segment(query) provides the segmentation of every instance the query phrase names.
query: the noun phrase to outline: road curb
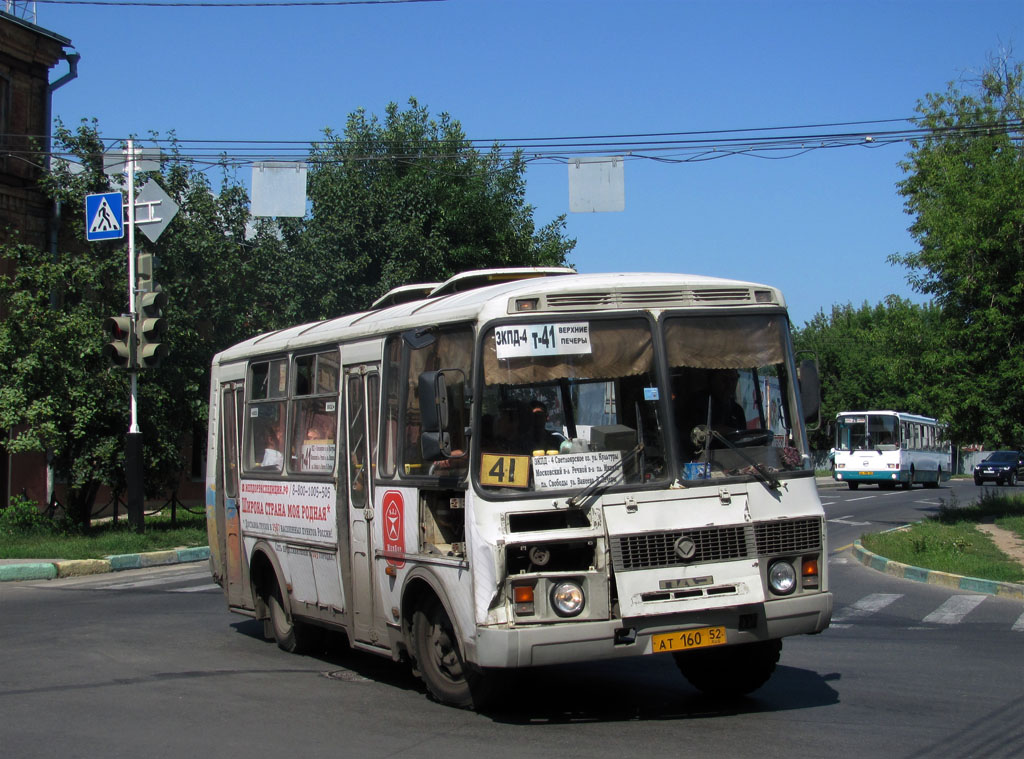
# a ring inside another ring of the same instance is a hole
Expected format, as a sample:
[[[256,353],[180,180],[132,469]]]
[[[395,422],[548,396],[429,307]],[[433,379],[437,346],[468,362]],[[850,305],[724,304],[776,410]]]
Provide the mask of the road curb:
[[[114,555],[99,559],[73,560],[61,560],[42,562],[0,563],[0,582],[51,579],[104,573],[117,571],[208,560],[210,553],[208,545],[202,547],[180,548],[147,553]]]
[[[948,588],[992,595],[1017,600],[1024,600],[1024,584],[994,581],[958,575],[916,567],[891,560],[871,552],[863,547],[860,540],[855,540],[852,549],[853,555],[862,564],[870,568],[898,578],[942,586]]]

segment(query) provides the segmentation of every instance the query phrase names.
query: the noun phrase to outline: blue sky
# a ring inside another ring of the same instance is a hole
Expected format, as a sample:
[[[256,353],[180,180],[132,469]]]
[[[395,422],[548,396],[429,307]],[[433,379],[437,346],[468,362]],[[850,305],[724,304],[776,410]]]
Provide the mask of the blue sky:
[[[94,116],[107,139],[173,132],[181,139],[315,141],[327,126],[340,131],[356,107],[380,115],[389,101],[404,105],[411,95],[434,114],[449,112],[471,140],[727,130],[907,118],[923,96],[978,73],[994,53],[1024,46],[1024,7],[1019,0],[810,2],[760,2],[641,0],[446,0],[429,2],[314,7],[188,8],[38,4],[37,24],[68,38],[81,56],[78,78],[54,93],[54,114],[70,126]],[[781,287],[797,327],[834,304],[875,304],[891,293],[922,301],[906,284],[905,271],[886,262],[890,254],[915,249],[897,189],[906,145],[816,150],[782,161],[738,155],[699,163],[666,164],[636,159],[625,164],[625,212],[569,214],[567,166],[536,161],[527,168],[527,196],[539,226],[566,212],[568,234],[579,242],[569,261],[580,271],[675,271],[753,280]],[[67,71],[60,63],[51,80]]]

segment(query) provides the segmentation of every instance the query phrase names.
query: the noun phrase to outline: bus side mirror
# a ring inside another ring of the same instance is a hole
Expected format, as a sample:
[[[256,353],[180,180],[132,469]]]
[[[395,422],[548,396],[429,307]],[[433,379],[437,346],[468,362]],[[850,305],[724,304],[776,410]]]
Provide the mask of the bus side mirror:
[[[421,416],[421,432],[420,439],[422,458],[428,461],[435,461],[451,457],[451,443],[449,430],[448,397],[447,385],[443,371],[427,371],[419,375],[418,393]]]
[[[798,370],[798,379],[803,409],[804,419],[809,429],[817,429],[820,425],[820,410],[821,406],[820,389],[820,379],[817,361],[812,358],[801,360]]]

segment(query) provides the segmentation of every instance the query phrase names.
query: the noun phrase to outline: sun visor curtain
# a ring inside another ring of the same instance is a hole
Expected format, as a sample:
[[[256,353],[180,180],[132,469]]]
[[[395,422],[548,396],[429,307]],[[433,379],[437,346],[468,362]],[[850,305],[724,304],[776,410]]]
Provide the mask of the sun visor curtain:
[[[665,323],[665,337],[669,362],[671,367],[690,367],[710,369],[739,369],[772,365],[782,363],[784,359],[784,339],[785,319],[781,316],[745,316],[699,317],[672,318]]]
[[[650,370],[653,364],[653,342],[649,323],[645,320],[631,320],[630,322],[614,321],[590,321],[591,352],[584,354],[518,357],[498,360],[493,330],[485,337],[483,348],[484,375],[486,384],[538,384],[564,378],[593,379],[607,379],[641,374]]]

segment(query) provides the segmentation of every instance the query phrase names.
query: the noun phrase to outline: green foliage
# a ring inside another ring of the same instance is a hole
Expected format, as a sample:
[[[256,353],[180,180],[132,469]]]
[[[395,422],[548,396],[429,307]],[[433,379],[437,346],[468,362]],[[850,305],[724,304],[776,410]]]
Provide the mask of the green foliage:
[[[908,214],[915,218],[909,230],[920,246],[918,251],[891,256],[891,260],[909,268],[908,281],[920,292],[931,295],[942,309],[941,348],[935,359],[934,376],[944,379],[936,384],[943,413],[958,438],[995,447],[1020,445],[1024,437],[1024,184],[1024,147],[1019,138],[1019,124],[1024,115],[1024,65],[993,61],[968,95],[952,82],[945,93],[928,94],[918,105],[918,124],[933,131],[915,143],[902,167],[908,176],[898,184]]]
[[[57,530],[55,522],[39,511],[37,503],[20,496],[13,496],[7,508],[0,511],[0,536],[5,538],[44,535],[54,534]]]
[[[155,279],[167,293],[168,355],[160,367],[139,374],[139,421],[143,437],[146,495],[167,494],[190,467],[181,454],[188,441],[204,444],[211,359],[216,352],[260,332],[362,309],[395,285],[442,279],[468,269],[501,266],[563,264],[575,242],[564,238],[564,216],[537,230],[525,199],[524,164],[519,156],[504,162],[496,149],[483,156],[468,145],[458,123],[443,114],[436,122],[412,100],[408,112],[390,104],[383,123],[359,110],[350,116],[343,139],[328,129],[324,143],[313,146],[309,189],[313,214],[302,220],[250,220],[247,194],[226,166],[216,195],[209,179],[173,147],[158,173],[136,176],[137,187],[154,178],[181,208],[155,244],[136,234],[136,251],[157,256]],[[62,160],[41,182],[42,189],[62,209],[56,249],[43,251],[16,242],[0,248],[0,255],[14,261],[15,275],[0,278],[0,300],[7,316],[0,321],[0,428],[14,432],[0,438],[0,446],[11,452],[46,452],[58,479],[69,486],[66,509],[72,522],[87,529],[94,497],[102,483],[124,492],[124,440],[129,427],[129,376],[110,367],[101,354],[103,319],[128,311],[127,254],[123,241],[85,242],[84,196],[112,189],[101,160],[105,147],[94,120],[73,131],[58,123],[53,139],[54,153],[74,157],[78,172]]]
[[[826,449],[832,446],[830,423],[839,411],[878,409],[891,409],[932,416],[941,415],[934,379],[940,312],[936,306],[915,304],[896,296],[890,296],[875,306],[833,306],[831,314],[820,312],[793,335],[795,349],[812,351],[818,357],[822,386],[822,427],[811,435],[813,448]]]
[[[0,558],[45,559],[95,559],[113,555],[141,553],[182,547],[207,546],[205,515],[179,514],[174,526],[165,515],[146,515],[146,533],[140,535],[124,518],[115,523],[108,521],[95,525],[86,533],[56,530],[51,532],[21,533],[0,540]],[[0,536],[5,535],[0,528]]]
[[[497,146],[485,155],[469,146],[459,123],[443,113],[436,121],[412,98],[406,111],[389,103],[383,122],[360,109],[350,115],[343,136],[326,129],[324,141],[314,146],[310,159],[309,193],[313,215],[285,232],[300,254],[282,262],[277,282],[291,285],[283,304],[293,321],[327,317],[364,309],[388,290],[406,283],[440,281],[462,271],[492,267],[564,265],[576,241],[564,239],[564,215],[537,231],[533,221],[533,208],[525,203],[524,164],[520,155],[502,161]]]
[[[941,506],[934,520],[943,524],[954,524],[964,522],[980,523],[1003,518],[1015,518],[1024,517],[1024,497],[1005,496],[986,490],[974,505],[965,507],[961,506],[954,500],[950,503]]]

